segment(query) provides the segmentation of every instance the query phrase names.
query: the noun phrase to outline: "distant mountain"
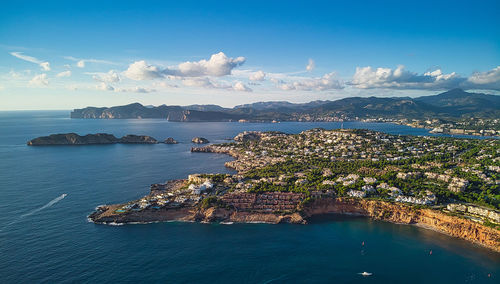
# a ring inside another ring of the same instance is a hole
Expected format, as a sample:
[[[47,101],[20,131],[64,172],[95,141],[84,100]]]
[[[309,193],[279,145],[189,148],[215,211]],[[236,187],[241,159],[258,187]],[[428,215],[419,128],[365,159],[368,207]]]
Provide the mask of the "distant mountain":
[[[317,114],[334,113],[342,112],[350,116],[364,117],[377,116],[382,116],[386,117],[391,116],[409,116],[431,114],[435,111],[435,107],[423,103],[417,102],[409,98],[384,98],[370,97],[368,98],[354,97],[352,98],[348,98],[342,99],[328,103],[313,109],[312,111]]]
[[[462,115],[481,112],[485,116],[489,116],[497,114],[500,112],[500,96],[477,93],[470,93],[460,89],[454,89],[437,95],[427,96],[423,96],[415,99],[415,101],[422,102],[437,107],[439,107],[441,112],[451,113]]]
[[[169,106],[163,105],[151,108],[143,106],[139,103],[134,103],[129,105],[106,108],[89,107],[82,109],[76,109],[71,112],[71,118],[82,118],[105,119],[135,119],[158,118],[166,119],[170,121],[228,121],[236,119],[232,115],[224,112],[206,111],[188,110],[178,106]]]
[[[163,105],[156,107],[142,105],[138,103],[107,108],[88,107],[83,109],[75,109],[71,114],[71,118],[116,118],[120,119],[137,118],[162,118],[171,121],[236,121],[241,119],[259,121],[279,120],[283,121],[292,120],[323,120],[328,117],[367,118],[381,117],[388,118],[454,118],[474,116],[479,117],[500,117],[500,96],[466,92],[460,89],[455,89],[436,95],[415,98],[403,97],[382,98],[374,97],[360,97],[346,98],[334,101],[315,101],[307,103],[297,104],[284,101],[261,102],[236,106],[232,108],[225,108],[215,105],[169,106]]]
[[[225,111],[229,110],[228,108],[224,108],[220,106],[211,104],[207,105],[200,105],[197,104],[193,105],[183,106],[182,108],[187,110],[206,111]]]
[[[331,101],[322,101],[318,100],[307,103],[292,103],[285,101],[258,102],[249,104],[238,105],[234,107],[234,109],[249,108],[259,110],[270,110],[287,109],[291,109],[295,110],[312,108],[317,107],[330,102]]]

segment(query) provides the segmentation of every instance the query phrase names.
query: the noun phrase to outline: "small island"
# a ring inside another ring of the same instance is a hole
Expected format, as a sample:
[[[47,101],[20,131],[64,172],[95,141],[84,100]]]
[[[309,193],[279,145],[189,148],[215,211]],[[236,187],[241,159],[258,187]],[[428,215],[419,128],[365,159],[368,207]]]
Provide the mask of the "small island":
[[[227,167],[237,170],[238,174],[191,174],[187,179],[170,181],[164,184],[152,184],[150,193],[141,199],[121,204],[99,206],[89,217],[91,221],[102,224],[155,222],[160,221],[243,222],[290,223],[305,224],[311,216],[332,213],[367,216],[375,219],[398,223],[416,225],[470,241],[500,252],[499,180],[500,176],[500,141],[492,139],[486,140],[391,135],[369,130],[335,130],[313,129],[294,135],[277,132],[245,132],[235,136],[235,142],[191,148],[192,152],[229,154],[236,160],[225,163]]]
[[[155,144],[159,143],[157,140],[149,136],[139,135],[126,135],[120,138],[115,137],[114,135],[105,133],[89,134],[82,136],[75,133],[67,133],[65,134],[53,134],[48,136],[44,136],[33,139],[27,142],[27,146],[35,146],[58,145],[86,145],[109,144],[115,144],[119,143],[124,144]]]
[[[208,139],[201,137],[195,137],[192,139],[192,143],[199,144],[205,144],[210,143]]]

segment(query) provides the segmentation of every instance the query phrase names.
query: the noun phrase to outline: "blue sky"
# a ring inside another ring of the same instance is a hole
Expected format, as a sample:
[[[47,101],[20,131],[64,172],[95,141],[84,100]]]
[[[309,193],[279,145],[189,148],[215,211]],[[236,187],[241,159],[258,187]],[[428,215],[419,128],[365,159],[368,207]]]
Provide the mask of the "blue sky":
[[[498,94],[500,90],[500,1],[305,1],[301,2],[283,1],[171,1],[85,1],[75,4],[68,1],[12,1],[1,5],[0,16],[0,109],[69,109],[91,105],[107,106],[138,102],[145,104],[178,104],[211,103],[227,106],[258,101],[279,100],[302,102],[319,99],[328,100],[354,96],[412,96],[437,93],[455,87]]]

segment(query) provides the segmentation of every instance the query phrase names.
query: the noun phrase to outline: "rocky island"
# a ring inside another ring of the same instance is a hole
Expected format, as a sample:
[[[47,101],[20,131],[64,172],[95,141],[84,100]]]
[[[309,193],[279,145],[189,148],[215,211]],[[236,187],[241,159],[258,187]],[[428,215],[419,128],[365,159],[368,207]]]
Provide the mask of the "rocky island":
[[[177,142],[174,138],[170,137],[169,137],[163,141],[165,142],[163,143],[168,144],[178,144],[178,140]]]
[[[192,143],[199,144],[205,144],[209,143],[209,140],[205,139],[207,138],[199,137],[195,137],[192,139]]]
[[[226,163],[227,167],[237,170],[237,174],[191,174],[184,180],[169,181],[164,184],[152,184],[149,194],[140,199],[121,204],[99,206],[88,218],[94,222],[105,224],[168,221],[172,220],[210,222],[241,222],[292,223],[305,224],[309,218],[315,215],[335,213],[367,216],[375,219],[397,223],[416,225],[470,241],[500,252],[500,191],[500,140],[485,140],[391,135],[368,130],[335,130],[314,129],[292,135],[279,132],[247,132],[237,135],[234,142],[192,148],[192,152],[229,154],[236,159]]]
[[[149,136],[139,135],[126,135],[120,138],[118,138],[111,134],[101,133],[93,134],[89,134],[82,136],[75,133],[68,133],[66,134],[53,134],[48,136],[44,136],[33,139],[27,142],[28,147],[29,146],[62,145],[84,145],[107,144],[115,144],[119,143],[124,144],[155,144],[159,143],[157,140]]]

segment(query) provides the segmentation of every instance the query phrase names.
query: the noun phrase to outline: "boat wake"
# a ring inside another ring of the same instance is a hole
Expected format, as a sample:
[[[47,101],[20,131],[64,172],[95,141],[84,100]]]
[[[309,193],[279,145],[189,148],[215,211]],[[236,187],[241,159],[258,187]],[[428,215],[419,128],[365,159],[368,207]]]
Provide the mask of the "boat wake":
[[[30,216],[40,211],[50,207],[63,199],[67,196],[67,194],[63,194],[55,198],[43,206],[35,209],[29,212],[19,216],[17,219],[9,223],[2,229],[0,229],[0,231],[3,231],[5,228],[18,222],[22,219],[26,217]]]
[[[39,208],[33,210],[27,213],[20,216],[20,218],[23,218],[34,214],[55,204],[66,197],[68,195],[66,194],[62,194],[62,195],[52,200],[43,206]]]

